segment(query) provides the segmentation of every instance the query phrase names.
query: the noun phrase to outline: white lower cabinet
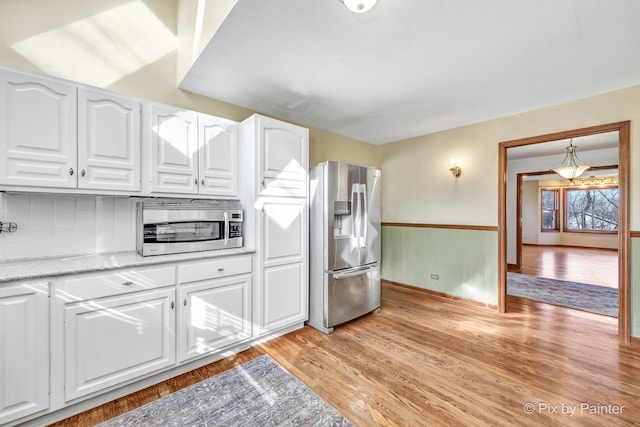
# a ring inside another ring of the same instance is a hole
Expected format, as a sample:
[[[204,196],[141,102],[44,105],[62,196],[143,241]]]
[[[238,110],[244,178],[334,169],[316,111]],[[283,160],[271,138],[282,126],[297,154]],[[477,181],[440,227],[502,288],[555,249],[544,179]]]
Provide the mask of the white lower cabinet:
[[[0,286],[0,426],[18,419],[45,410],[49,407],[49,283],[24,282]]]
[[[257,268],[260,272],[260,280],[256,290],[257,306],[255,310],[255,325],[259,334],[267,334],[306,321],[308,317],[308,239],[307,235],[308,225],[307,199],[285,198],[263,198],[258,221],[259,252]]]
[[[249,253],[154,265],[54,277],[49,281],[0,283],[0,425],[10,425],[54,418],[57,413],[74,405],[85,405],[88,399],[116,398],[137,390],[154,375],[165,376],[189,366],[194,368],[262,341],[302,326],[307,317],[306,239],[300,233],[306,221],[305,201],[265,203],[265,223],[262,228],[269,243],[259,258]],[[276,242],[285,238],[300,238],[299,242]],[[277,233],[278,223],[287,232]]]
[[[58,297],[64,299],[63,320],[64,400],[68,402],[86,395],[139,378],[175,364],[175,267],[163,266],[73,277],[63,281],[57,292]]]
[[[251,281],[250,276],[240,276],[229,279],[222,279],[202,282],[181,288],[179,299],[182,303],[180,321],[179,350],[179,361],[181,362],[216,351],[235,343],[251,337],[250,300],[250,293]]]
[[[175,322],[174,310],[175,289],[162,289],[135,294],[72,304],[65,307],[65,400],[69,401],[85,395],[144,375],[175,364],[174,326]]]
[[[252,333],[251,304],[251,257],[243,256],[190,263],[179,266],[179,286],[178,359],[182,362],[215,352],[250,338]]]
[[[306,270],[302,262],[293,263],[264,268],[262,278],[262,319],[261,326],[266,331],[271,331],[307,320],[308,306],[308,290],[300,284],[306,282]]]

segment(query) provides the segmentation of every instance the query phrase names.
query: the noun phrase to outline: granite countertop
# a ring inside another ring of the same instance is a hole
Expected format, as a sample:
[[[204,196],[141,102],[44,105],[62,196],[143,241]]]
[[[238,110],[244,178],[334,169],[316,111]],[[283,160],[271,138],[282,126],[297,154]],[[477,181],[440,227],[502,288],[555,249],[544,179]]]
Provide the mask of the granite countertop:
[[[66,257],[25,259],[0,262],[0,283],[10,281],[36,279],[45,277],[108,270],[129,267],[139,267],[160,264],[244,254],[252,254],[256,250],[244,248],[206,251],[166,255],[142,256],[135,252],[126,252],[84,255]]]

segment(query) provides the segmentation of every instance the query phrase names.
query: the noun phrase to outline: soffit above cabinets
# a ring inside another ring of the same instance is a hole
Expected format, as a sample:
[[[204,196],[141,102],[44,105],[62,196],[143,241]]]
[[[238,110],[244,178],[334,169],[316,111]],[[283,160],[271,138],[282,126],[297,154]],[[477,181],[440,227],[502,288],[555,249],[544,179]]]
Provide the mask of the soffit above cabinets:
[[[339,0],[306,1],[292,0],[238,0],[180,83],[181,88],[296,123],[323,129],[374,144],[382,144],[553,105],[640,84],[640,55],[635,54],[632,47],[640,45],[639,2],[635,0],[608,2],[597,0],[540,1],[464,0],[453,2],[434,0],[380,0],[369,12],[358,14],[350,13]]]

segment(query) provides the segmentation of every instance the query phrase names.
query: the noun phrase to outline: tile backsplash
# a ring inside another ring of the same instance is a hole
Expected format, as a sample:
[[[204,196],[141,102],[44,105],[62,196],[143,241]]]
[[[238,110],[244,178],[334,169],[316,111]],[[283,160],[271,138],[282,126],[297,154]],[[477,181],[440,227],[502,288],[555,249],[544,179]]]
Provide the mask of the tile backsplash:
[[[127,197],[82,195],[28,194],[12,194],[0,193],[0,221],[17,223],[17,231],[10,233],[0,233],[0,260],[9,260],[29,258],[69,256],[112,252],[135,251],[136,214],[135,213],[136,199]]]

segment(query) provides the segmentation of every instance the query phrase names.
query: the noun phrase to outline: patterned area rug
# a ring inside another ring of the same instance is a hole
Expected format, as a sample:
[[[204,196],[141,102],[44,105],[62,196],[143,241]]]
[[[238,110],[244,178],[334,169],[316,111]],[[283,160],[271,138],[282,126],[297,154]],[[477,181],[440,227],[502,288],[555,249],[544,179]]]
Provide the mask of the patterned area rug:
[[[122,426],[190,426],[194,427],[227,426],[353,426],[343,416],[269,356],[265,355],[251,361],[150,403],[99,425],[103,427]]]
[[[618,290],[614,288],[538,277],[514,273],[507,273],[507,294],[510,295],[562,306],[573,308],[614,317],[618,317]]]

